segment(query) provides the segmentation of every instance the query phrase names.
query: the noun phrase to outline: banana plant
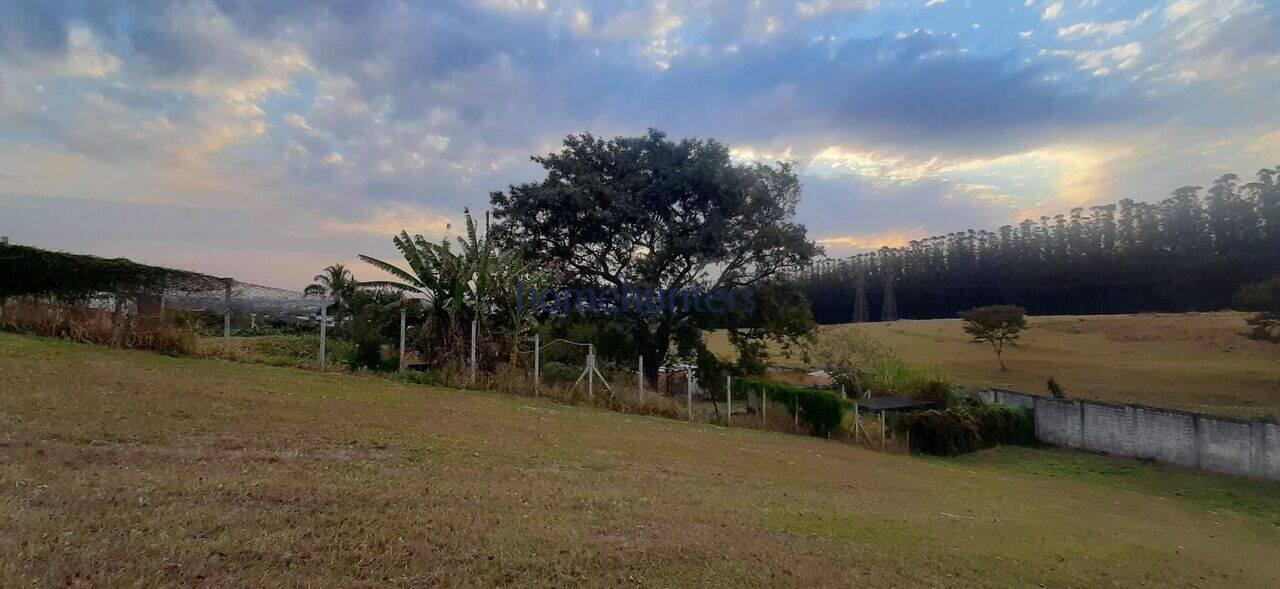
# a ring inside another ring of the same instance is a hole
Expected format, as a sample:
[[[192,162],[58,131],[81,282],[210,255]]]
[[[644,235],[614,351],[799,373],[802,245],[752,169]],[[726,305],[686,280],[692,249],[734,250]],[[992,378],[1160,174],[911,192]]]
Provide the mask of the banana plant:
[[[527,329],[528,319],[518,309],[517,286],[530,269],[517,251],[497,251],[489,231],[489,219],[486,213],[483,236],[469,211],[464,209],[466,234],[456,238],[457,252],[447,236],[439,243],[431,243],[420,234],[411,236],[405,230],[393,238],[393,243],[405,259],[406,268],[363,254],[359,258],[399,280],[367,281],[363,286],[391,288],[420,295],[425,299],[428,312],[428,330],[434,343],[454,348],[465,341],[472,319],[477,322],[483,337],[492,341],[502,341],[505,347],[514,345],[520,333]]]

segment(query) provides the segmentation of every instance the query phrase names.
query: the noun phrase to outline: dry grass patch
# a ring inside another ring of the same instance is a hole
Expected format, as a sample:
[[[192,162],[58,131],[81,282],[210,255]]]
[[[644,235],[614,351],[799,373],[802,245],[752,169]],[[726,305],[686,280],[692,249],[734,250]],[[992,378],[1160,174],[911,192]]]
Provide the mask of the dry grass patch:
[[[464,585],[893,585],[1080,586],[1150,584],[1276,586],[1280,533],[1272,514],[1222,508],[1089,481],[877,453],[816,439],[687,423],[483,392],[441,389],[372,378],[222,361],[173,358],[37,338],[0,336],[0,585],[305,585],[309,586]],[[1193,487],[1211,479],[1189,475],[1166,484]],[[1263,493],[1268,484],[1245,482],[1244,493]]]
[[[1052,376],[1063,386],[1069,397],[1141,404],[1247,418],[1280,417],[1280,346],[1248,339],[1243,313],[1210,313],[1032,317],[1020,340],[1005,350],[1009,371],[1001,373],[990,345],[972,342],[956,319],[827,326],[821,329],[837,331],[856,330],[887,346],[911,365],[937,368],[964,385],[997,386],[1046,395],[1046,381]],[[713,334],[710,342],[718,353],[731,354],[722,334]],[[775,360],[786,365],[803,366],[800,357],[777,354]]]

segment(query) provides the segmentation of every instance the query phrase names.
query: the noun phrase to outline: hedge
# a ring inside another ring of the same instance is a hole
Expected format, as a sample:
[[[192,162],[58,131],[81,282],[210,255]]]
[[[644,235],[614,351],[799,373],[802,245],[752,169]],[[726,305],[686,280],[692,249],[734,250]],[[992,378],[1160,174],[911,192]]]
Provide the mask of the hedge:
[[[766,395],[769,401],[783,403],[794,416],[798,405],[800,421],[807,425],[814,436],[826,436],[839,427],[845,414],[852,410],[852,404],[834,392],[820,389],[793,387],[769,382],[750,380],[744,382],[744,390]]]
[[[909,433],[912,450],[935,455],[954,456],[1002,444],[1011,445],[1032,445],[1036,443],[1033,412],[1029,409],[988,405],[979,407],[955,407],[944,410],[933,410],[902,414],[895,419],[894,425],[896,429]]]
[[[188,291],[220,290],[226,284],[223,279],[188,271],[141,264],[122,258],[107,259],[94,256],[51,251],[33,247],[10,244],[0,244],[0,290],[0,296],[44,296],[70,299],[81,298],[104,292],[158,292],[162,289]]]

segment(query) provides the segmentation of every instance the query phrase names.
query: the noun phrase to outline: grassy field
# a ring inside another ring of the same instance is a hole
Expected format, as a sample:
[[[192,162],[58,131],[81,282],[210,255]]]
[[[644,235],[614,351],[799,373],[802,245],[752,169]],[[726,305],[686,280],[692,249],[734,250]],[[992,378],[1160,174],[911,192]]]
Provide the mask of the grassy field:
[[[1280,578],[1280,485],[1168,469],[1154,465],[1046,450],[1016,449],[945,460],[876,453],[824,440],[634,416],[490,393],[429,388],[384,379],[215,360],[183,359],[0,333],[0,586],[239,585],[590,585],[1049,586],[1219,585],[1275,587]]]
[[[963,333],[959,319],[828,326],[823,330],[861,332],[893,349],[903,359],[917,366],[937,367],[962,384],[974,386],[1001,386],[1031,393],[1046,394],[1046,380],[1053,376],[1071,397],[1135,403],[1242,417],[1280,417],[1280,346],[1248,339],[1242,313],[1224,313],[1033,317],[1018,344],[1005,350],[1009,371],[1001,373],[989,344],[976,343]],[[722,334],[712,334],[711,345],[720,354],[732,353]],[[785,357],[779,354],[774,357],[781,365],[804,366],[799,356]]]

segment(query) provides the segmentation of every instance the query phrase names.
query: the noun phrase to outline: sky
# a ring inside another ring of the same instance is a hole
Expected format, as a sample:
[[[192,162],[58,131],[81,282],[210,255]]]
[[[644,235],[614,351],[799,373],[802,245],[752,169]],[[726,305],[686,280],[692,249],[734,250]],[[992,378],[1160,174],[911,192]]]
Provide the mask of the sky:
[[[1253,0],[1106,1],[816,0],[797,2],[710,0],[651,2],[522,0],[321,2],[0,0],[0,233],[18,243],[174,266],[299,290],[327,263],[347,262],[359,277],[375,274],[355,254],[396,258],[389,238],[401,228],[433,238],[458,230],[463,208],[485,211],[489,192],[543,177],[529,156],[554,151],[566,134],[633,135],[658,127],[673,137],[717,138],[742,161],[793,161],[806,189],[797,217],[832,257],[966,228],[984,229],[1124,198],[1154,202],[1182,185],[1206,185],[1225,172],[1248,177],[1280,160],[1280,2]]]

